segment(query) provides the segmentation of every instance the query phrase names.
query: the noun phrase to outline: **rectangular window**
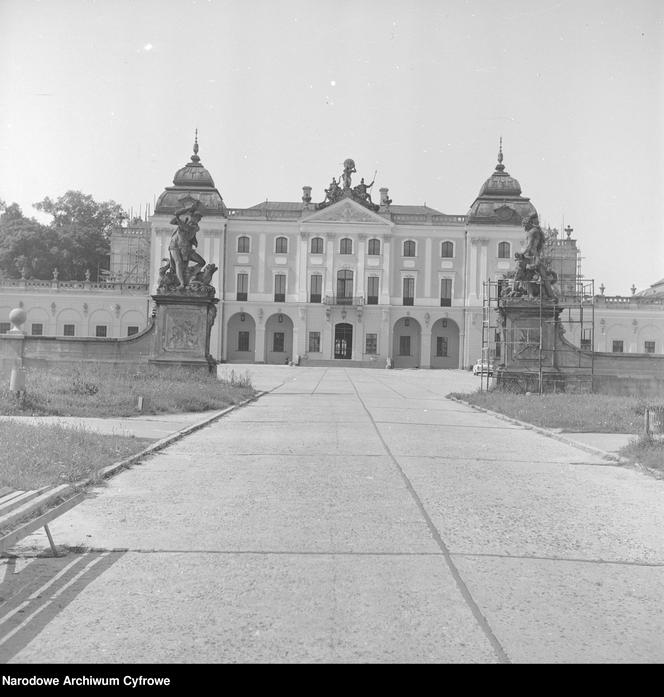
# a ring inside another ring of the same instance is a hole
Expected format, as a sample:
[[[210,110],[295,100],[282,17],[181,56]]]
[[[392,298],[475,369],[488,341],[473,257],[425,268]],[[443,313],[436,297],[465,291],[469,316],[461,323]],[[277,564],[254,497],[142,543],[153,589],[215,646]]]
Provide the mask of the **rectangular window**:
[[[586,350],[592,350],[592,330],[589,328],[582,329],[581,344],[580,348]]]
[[[320,332],[309,332],[309,347],[308,349],[309,353],[320,353]]]
[[[411,356],[410,347],[410,342],[411,336],[399,336],[399,356]]]
[[[139,326],[131,325],[127,327],[127,336],[132,336],[139,333]]]
[[[612,352],[620,353],[624,352],[624,344],[622,340],[613,340],[612,345]]]
[[[373,333],[367,333],[365,341],[365,353],[371,355],[377,355],[377,334]]]
[[[31,334],[35,336],[42,336],[43,334],[43,324],[41,323],[32,323],[31,328]]]
[[[243,352],[249,352],[249,343],[250,331],[238,331],[238,337],[237,350]]]
[[[322,275],[318,274],[311,275],[310,288],[310,303],[321,303],[322,285]]]
[[[452,294],[452,279],[444,278],[441,281],[441,291],[440,302],[441,306],[447,307],[451,306]]]
[[[241,301],[247,301],[248,297],[248,274],[244,273],[237,273],[237,289],[236,300]]]
[[[645,341],[644,344],[644,352],[647,353],[655,353],[655,341]]]
[[[379,277],[371,276],[368,279],[367,304],[378,304],[379,284]]]
[[[443,336],[438,336],[436,346],[436,357],[448,357],[448,338]]]
[[[494,335],[495,357],[496,358],[500,358],[501,354],[501,335],[499,331],[496,331]]]
[[[103,338],[107,336],[107,326],[105,325],[97,325],[95,329],[95,336],[101,338]]]
[[[285,344],[284,339],[285,335],[284,332],[275,332],[273,335],[273,352],[284,352],[284,346]]]
[[[414,305],[414,290],[415,278],[403,278],[403,305]]]
[[[11,325],[9,322],[0,322],[0,334],[8,333],[10,331]]]
[[[71,337],[75,336],[75,325],[73,324],[64,324],[63,331],[63,335],[66,336],[71,336]]]
[[[286,284],[286,275],[281,274],[277,274],[274,281],[275,285],[274,298],[275,302],[285,302]]]

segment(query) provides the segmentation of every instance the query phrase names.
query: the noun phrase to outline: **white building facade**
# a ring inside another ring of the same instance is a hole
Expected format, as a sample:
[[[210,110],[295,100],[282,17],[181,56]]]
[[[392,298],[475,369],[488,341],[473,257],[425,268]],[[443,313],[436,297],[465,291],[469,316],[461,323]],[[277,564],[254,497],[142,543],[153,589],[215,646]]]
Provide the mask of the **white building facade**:
[[[467,215],[448,215],[429,207],[393,204],[387,188],[380,189],[380,202],[375,204],[350,184],[350,176],[338,195],[313,204],[310,187],[304,187],[301,202],[264,202],[245,209],[227,208],[208,171],[201,165],[196,142],[191,161],[177,172],[172,185],[159,197],[151,223],[151,289],[156,291],[159,267],[168,256],[168,244],[174,229],[171,221],[175,212],[199,200],[203,217],[198,235],[198,253],[220,268],[214,280],[220,299],[220,309],[213,331],[211,353],[218,361],[235,362],[325,364],[338,361],[350,365],[391,365],[396,368],[464,368],[481,355],[482,281],[496,278],[513,268],[514,252],[520,249],[524,235],[521,220],[536,211],[528,199],[522,196],[519,183],[505,172],[500,151],[496,169],[485,183]]]

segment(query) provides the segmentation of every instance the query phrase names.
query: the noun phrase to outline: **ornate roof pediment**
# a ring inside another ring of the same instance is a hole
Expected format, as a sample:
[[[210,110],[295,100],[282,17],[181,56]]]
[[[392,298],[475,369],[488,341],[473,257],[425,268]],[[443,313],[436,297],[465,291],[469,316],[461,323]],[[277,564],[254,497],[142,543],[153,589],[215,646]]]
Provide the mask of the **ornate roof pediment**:
[[[379,224],[383,226],[389,226],[390,222],[384,218],[372,212],[365,207],[349,198],[345,198],[338,202],[328,206],[322,210],[313,213],[301,221],[308,223],[328,222],[341,223],[362,223]]]

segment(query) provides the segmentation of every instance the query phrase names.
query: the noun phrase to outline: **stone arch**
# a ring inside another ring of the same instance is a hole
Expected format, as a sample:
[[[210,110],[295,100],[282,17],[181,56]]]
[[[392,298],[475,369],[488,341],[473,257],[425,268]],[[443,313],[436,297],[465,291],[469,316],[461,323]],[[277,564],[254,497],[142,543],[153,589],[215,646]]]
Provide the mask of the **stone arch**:
[[[124,312],[121,316],[121,320],[120,337],[128,337],[128,326],[137,326],[139,334],[146,326],[145,314],[135,309],[131,309]]]
[[[72,308],[65,308],[58,313],[56,319],[56,335],[63,336],[64,334],[64,324],[73,324],[75,327],[75,336],[87,336],[87,326],[80,312]]]
[[[227,361],[230,363],[250,363],[255,362],[256,340],[256,323],[252,315],[246,312],[237,312],[229,318],[226,326],[227,336]]]
[[[447,318],[440,318],[433,323],[431,330],[430,361],[431,368],[454,369],[459,368],[459,360],[460,330],[458,325],[454,320]]]
[[[412,368],[419,367],[420,363],[421,349],[421,325],[417,320],[409,316],[403,316],[394,323],[393,332],[392,355],[394,368]]]
[[[50,333],[51,321],[51,316],[47,309],[43,307],[32,307],[27,310],[27,318],[24,327],[24,331],[30,335],[32,332],[32,324],[42,324],[42,331],[43,335],[47,335]]]
[[[265,327],[265,362],[271,364],[284,364],[292,360],[293,354],[293,321],[287,314],[280,312],[272,315],[266,320]]]
[[[99,308],[92,311],[90,313],[88,321],[88,335],[92,337],[96,337],[96,327],[99,325],[108,327],[106,336],[109,337],[113,336],[114,321],[113,320],[113,314],[108,310]]]

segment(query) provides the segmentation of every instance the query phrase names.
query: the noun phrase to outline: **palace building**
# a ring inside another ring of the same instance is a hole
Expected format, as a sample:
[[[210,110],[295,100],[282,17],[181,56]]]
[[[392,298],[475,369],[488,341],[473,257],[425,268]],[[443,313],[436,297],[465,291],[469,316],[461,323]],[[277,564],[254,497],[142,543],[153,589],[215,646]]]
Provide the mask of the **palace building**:
[[[196,141],[190,162],[176,172],[173,182],[159,197],[151,220],[151,290],[156,291],[159,268],[167,257],[174,212],[198,201],[203,215],[198,236],[198,253],[220,268],[215,280],[221,305],[213,331],[211,350],[216,359],[229,362],[261,362],[281,364],[291,361],[310,366],[340,361],[350,365],[437,368],[463,368],[475,361],[481,351],[482,282],[512,270],[514,252],[519,250],[524,236],[521,220],[536,212],[530,200],[522,195],[519,183],[505,171],[501,146],[495,171],[488,177],[467,214],[447,214],[428,206],[393,203],[386,188],[381,188],[378,201],[373,202],[364,179],[354,182],[355,162],[346,159],[344,174],[321,194],[322,203],[313,203],[311,186],[304,186],[300,202],[265,201],[248,208],[228,208],[207,169],[202,166]]]
[[[228,208],[209,171],[201,163],[197,138],[189,161],[175,173],[173,183],[158,198],[153,215],[146,222],[116,229],[111,236],[110,273],[102,282],[70,281],[26,279],[0,279],[0,333],[9,330],[8,312],[19,306],[27,310],[26,332],[33,334],[79,337],[120,338],[140,332],[150,323],[151,302],[175,227],[171,223],[174,213],[197,202],[203,215],[197,235],[198,254],[219,268],[212,281],[220,301],[211,339],[211,356],[222,362],[253,362],[410,368],[469,368],[482,354],[482,342],[499,338],[487,335],[483,298],[483,281],[496,281],[514,269],[514,255],[524,244],[523,220],[537,212],[531,201],[522,195],[520,183],[505,170],[501,144],[496,165],[465,214],[447,214],[428,206],[392,202],[388,188],[381,188],[375,200],[352,159],[345,160],[343,174],[314,198],[311,186],[303,186],[300,200],[288,202],[265,201],[248,208]],[[566,336],[576,345],[597,351],[664,354],[664,293],[661,283],[628,297],[594,296],[594,326],[571,323]],[[563,239],[554,230],[547,243],[558,278],[557,292],[563,297],[573,296],[580,276],[579,252],[569,226]]]

